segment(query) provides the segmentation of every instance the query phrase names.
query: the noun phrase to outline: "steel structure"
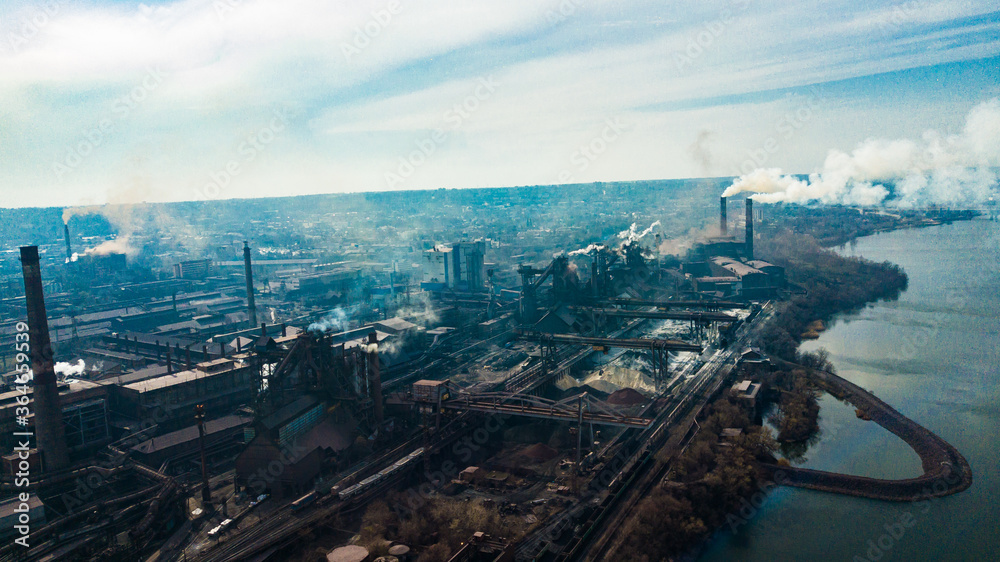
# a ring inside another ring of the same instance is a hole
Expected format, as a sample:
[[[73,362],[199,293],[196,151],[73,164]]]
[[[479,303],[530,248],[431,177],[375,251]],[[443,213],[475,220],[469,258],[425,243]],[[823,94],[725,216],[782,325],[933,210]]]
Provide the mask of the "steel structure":
[[[555,344],[567,344],[588,345],[597,350],[601,350],[611,347],[634,349],[650,350],[653,366],[654,382],[659,390],[669,379],[669,351],[685,351],[699,353],[704,349],[699,345],[677,340],[586,336],[571,334],[552,334],[533,332],[520,331],[516,333],[520,338],[540,342],[543,369],[552,368],[556,354]]]
[[[588,312],[597,317],[618,318],[634,318],[679,320],[695,322],[705,324],[710,323],[733,322],[738,319],[734,316],[729,314],[714,312],[684,311],[670,311],[630,310],[610,308],[573,307],[577,310]]]
[[[557,333],[553,334],[529,331],[518,331],[517,336],[522,339],[533,341],[538,341],[547,346],[555,344],[568,344],[587,345],[599,347],[614,347],[634,349],[644,349],[655,350],[701,352],[703,348],[699,345],[677,340],[646,338],[628,338],[585,336]]]
[[[606,300],[607,303],[623,306],[654,306],[660,308],[699,308],[709,310],[732,309],[742,309],[749,308],[750,304],[743,302],[730,301],[690,300],[657,300],[622,298],[614,298]]]
[[[463,393],[442,401],[440,406],[445,409],[497,413],[526,417],[625,427],[646,428],[652,421],[651,419],[624,414],[585,393],[558,401],[521,393],[495,392],[485,393]]]

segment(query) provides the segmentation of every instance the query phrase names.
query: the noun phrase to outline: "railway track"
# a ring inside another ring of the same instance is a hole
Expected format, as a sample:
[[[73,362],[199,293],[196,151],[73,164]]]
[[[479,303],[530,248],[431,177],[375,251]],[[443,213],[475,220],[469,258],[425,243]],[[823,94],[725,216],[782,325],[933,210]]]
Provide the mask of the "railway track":
[[[621,535],[620,531],[635,505],[651,491],[669,472],[669,459],[660,460],[655,457],[662,448],[676,447],[689,432],[694,418],[674,432],[670,431],[670,426],[680,420],[685,420],[690,413],[699,411],[722,383],[725,378],[719,374],[746,342],[756,335],[770,313],[759,314],[750,324],[742,326],[737,341],[726,350],[718,352],[706,363],[699,368],[695,376],[681,384],[666,406],[657,416],[651,428],[643,431],[634,441],[639,444],[609,486],[609,492],[584,523],[578,526],[568,543],[558,551],[556,561],[585,560],[601,560],[613,551]]]
[[[338,515],[362,508],[372,499],[393,488],[413,471],[410,467],[346,502],[339,502],[334,494],[326,496],[311,506],[297,513],[285,508],[251,527],[218,542],[201,553],[198,559],[207,562],[226,562],[250,559],[286,546],[298,536]],[[506,379],[493,384],[493,389],[503,389],[517,393],[534,391],[559,373],[571,367],[594,352],[590,346],[569,346],[576,349],[559,349],[555,355],[556,366],[548,369],[541,361]],[[344,478],[341,482],[373,474],[413,449],[422,445],[423,436],[415,436]],[[463,435],[463,428],[477,426],[468,423],[477,413],[464,411],[440,430],[426,452],[429,455],[442,449]],[[446,360],[438,359],[416,372],[393,380],[395,384],[426,374],[433,364],[444,364]],[[612,333],[610,337],[618,337],[634,329],[643,323],[645,319],[635,319]],[[509,335],[504,333],[466,347],[463,351]]]

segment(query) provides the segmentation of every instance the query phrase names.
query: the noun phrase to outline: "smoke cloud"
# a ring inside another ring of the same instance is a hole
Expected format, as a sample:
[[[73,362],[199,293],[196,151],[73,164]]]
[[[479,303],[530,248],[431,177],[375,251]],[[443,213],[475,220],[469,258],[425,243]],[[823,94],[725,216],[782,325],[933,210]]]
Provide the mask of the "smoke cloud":
[[[868,206],[885,205],[901,207],[936,205],[952,206],[981,204],[997,194],[998,170],[1000,163],[1000,98],[993,98],[974,107],[967,115],[962,133],[949,135],[932,130],[925,132],[920,141],[905,139],[892,140],[870,139],[858,145],[850,154],[834,149],[829,152],[821,170],[804,179],[784,173],[778,168],[759,169],[738,178],[722,195],[730,196],[743,192],[753,193],[752,198],[762,202],[790,202],[801,203],[813,201]]]
[[[314,332],[326,333],[335,332],[342,332],[347,330],[351,316],[357,312],[357,307],[350,307],[346,309],[338,306],[327,314],[320,320],[311,324],[307,327],[307,331]]]
[[[688,147],[688,152],[691,156],[698,164],[702,172],[707,175],[711,175],[715,168],[715,160],[709,147],[709,143],[714,137],[714,133],[708,130],[702,129],[693,144]]]
[[[126,236],[110,240],[104,242],[95,247],[86,249],[85,254],[90,255],[101,256],[116,253],[126,254],[130,258],[134,258],[138,251],[133,246],[129,244],[129,238]]]
[[[654,222],[647,228],[641,232],[637,232],[637,223],[632,223],[629,228],[618,233],[618,237],[623,240],[623,245],[632,242],[639,241],[652,232],[655,228],[662,223],[658,220]]]
[[[76,363],[60,362],[56,362],[54,366],[54,370],[57,374],[62,375],[63,378],[70,378],[82,375],[85,371],[85,362],[83,359],[79,359]]]
[[[584,255],[589,254],[595,251],[603,250],[606,246],[595,244],[591,244],[586,247],[569,252],[568,256]]]

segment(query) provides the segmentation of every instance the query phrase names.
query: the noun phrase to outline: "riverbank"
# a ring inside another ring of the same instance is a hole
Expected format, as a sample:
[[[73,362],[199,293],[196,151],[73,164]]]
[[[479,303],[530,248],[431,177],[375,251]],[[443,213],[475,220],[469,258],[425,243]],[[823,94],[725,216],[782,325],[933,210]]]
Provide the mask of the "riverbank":
[[[976,219],[933,228],[900,230],[863,238],[837,251],[846,258],[863,257],[874,262],[891,261],[905,268],[910,284],[897,300],[877,302],[862,309],[837,315],[817,340],[806,341],[797,349],[807,353],[826,348],[839,376],[864,389],[959,450],[975,474],[973,484],[961,493],[914,503],[877,501],[839,494],[817,494],[811,490],[793,487],[775,487],[757,507],[755,515],[735,532],[717,532],[698,560],[706,562],[818,559],[847,560],[866,557],[872,541],[879,541],[887,526],[906,518],[911,524],[903,538],[884,538],[892,549],[882,552],[881,561],[953,561],[989,559],[1000,549],[1000,538],[993,531],[1000,520],[1000,506],[992,499],[1000,494],[1000,456],[995,446],[1000,439],[1000,351],[996,346],[1000,330],[1000,223]],[[921,474],[921,462],[897,436],[855,416],[854,408],[827,397],[822,408],[835,407],[820,419],[821,431],[807,449],[805,467],[826,471],[901,480]]]
[[[832,373],[784,362],[786,368],[799,368],[811,382],[855,407],[867,417],[907,443],[921,459],[924,472],[920,477],[900,480],[878,479],[788,466],[762,465],[773,481],[784,486],[792,486],[887,501],[915,501],[954,494],[968,489],[972,483],[972,468],[957,449],[930,431],[911,420],[864,389]]]

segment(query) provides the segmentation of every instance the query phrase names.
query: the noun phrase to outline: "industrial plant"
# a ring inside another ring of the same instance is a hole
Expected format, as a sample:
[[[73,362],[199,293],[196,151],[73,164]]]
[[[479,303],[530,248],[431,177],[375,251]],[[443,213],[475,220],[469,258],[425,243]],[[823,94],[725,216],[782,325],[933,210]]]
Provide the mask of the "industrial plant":
[[[376,261],[385,244],[353,244],[331,260],[303,250],[301,244],[278,247],[259,232],[213,234],[223,242],[199,255],[163,252],[154,275],[125,250],[74,252],[74,244],[108,245],[92,236],[74,238],[70,220],[60,226],[58,242],[20,247],[20,291],[6,277],[1,331],[29,334],[30,356],[5,355],[1,411],[3,449],[4,518],[18,517],[18,472],[31,472],[31,560],[305,560],[318,552],[330,560],[373,560],[378,553],[345,533],[374,503],[387,500],[398,515],[441,500],[488,511],[518,530],[509,537],[477,529],[447,556],[449,560],[576,560],[600,551],[641,493],[666,473],[663,451],[680,450],[698,432],[710,402],[724,396],[758,419],[771,359],[759,349],[761,329],[774,314],[774,304],[802,291],[755,245],[766,217],[750,198],[721,198],[717,220],[699,203],[709,228],[672,237],[658,219],[601,235],[531,227],[545,216],[536,213],[516,235],[432,238],[418,232],[403,254]],[[416,560],[426,546],[388,539],[386,560]],[[18,431],[34,436],[20,455]],[[0,555],[12,559],[16,547],[6,543]]]

